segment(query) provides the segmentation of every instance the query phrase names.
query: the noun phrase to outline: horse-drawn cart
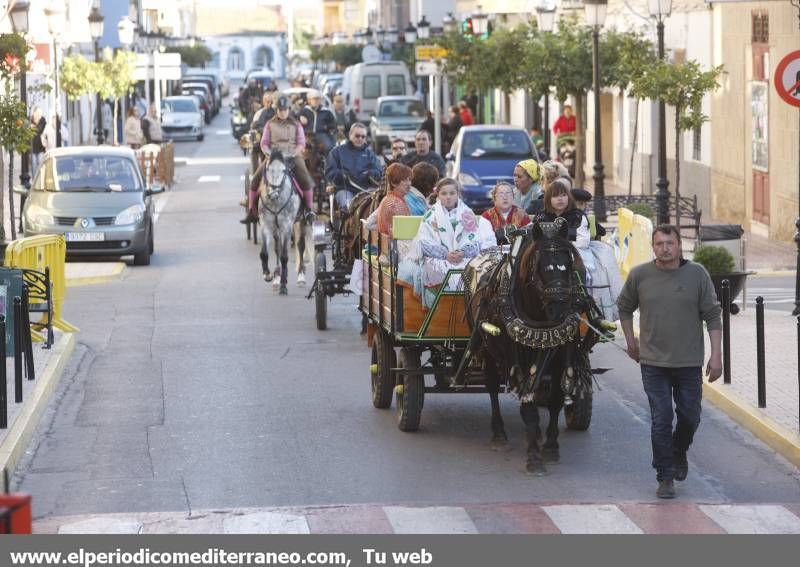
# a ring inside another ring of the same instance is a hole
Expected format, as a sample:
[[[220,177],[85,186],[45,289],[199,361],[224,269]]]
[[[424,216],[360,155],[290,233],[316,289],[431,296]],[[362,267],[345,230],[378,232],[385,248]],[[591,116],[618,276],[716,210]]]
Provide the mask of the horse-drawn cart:
[[[545,358],[533,358],[535,364],[524,364],[526,376],[519,382],[508,376],[489,372],[486,356],[479,347],[482,337],[504,338],[522,343],[522,339],[512,336],[516,322],[506,326],[482,317],[476,320],[466,312],[464,281],[456,287],[442,285],[430,309],[426,309],[410,284],[397,278],[399,249],[403,246],[402,241],[414,239],[421,217],[394,217],[393,239],[362,226],[363,255],[365,280],[359,308],[368,320],[367,336],[372,355],[370,368],[373,406],[377,408],[390,408],[393,394],[397,399],[398,427],[405,432],[418,430],[425,393],[489,393],[496,400],[496,394],[513,390],[519,394],[520,382],[527,379],[527,369],[534,376],[538,363],[540,372],[554,361],[547,352],[559,348],[542,342],[538,351],[534,345],[532,351]],[[550,384],[561,390],[561,372],[578,386],[571,386],[565,411],[567,428],[585,431],[590,425],[592,402],[591,368],[587,368],[589,350],[599,336],[588,324],[586,313],[571,315],[560,327],[540,328],[540,336],[564,336],[581,357],[580,362],[570,361],[559,369],[559,378],[551,380],[549,375],[540,377],[546,387],[533,380],[537,388],[535,399],[532,388],[523,404],[533,402],[555,408],[549,398]],[[450,282],[461,277],[463,270],[451,270],[443,281]],[[508,258],[509,250],[496,248],[492,253],[497,258]],[[505,436],[501,426],[496,429],[495,439]],[[434,380],[426,384],[425,376],[433,376]],[[472,277],[472,272],[462,279]]]

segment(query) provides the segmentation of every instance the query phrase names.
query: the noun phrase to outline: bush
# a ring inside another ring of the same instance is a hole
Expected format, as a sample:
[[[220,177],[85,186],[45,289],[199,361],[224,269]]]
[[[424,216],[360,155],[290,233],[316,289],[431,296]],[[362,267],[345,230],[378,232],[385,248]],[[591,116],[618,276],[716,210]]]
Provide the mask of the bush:
[[[719,246],[708,246],[700,246],[694,254],[694,261],[704,266],[711,275],[733,273],[735,264],[734,259],[730,252],[726,248]]]
[[[653,221],[655,217],[655,212],[649,204],[645,203],[629,203],[626,207],[634,213],[640,215]]]

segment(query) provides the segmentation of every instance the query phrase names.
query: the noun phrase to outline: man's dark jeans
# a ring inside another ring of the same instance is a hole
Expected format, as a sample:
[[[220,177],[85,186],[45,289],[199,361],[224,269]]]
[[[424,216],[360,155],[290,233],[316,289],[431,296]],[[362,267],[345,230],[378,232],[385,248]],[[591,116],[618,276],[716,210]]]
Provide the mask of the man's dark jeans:
[[[687,451],[692,442],[694,434],[700,422],[702,391],[701,367],[666,368],[642,364],[641,369],[644,388],[648,398],[651,410],[651,435],[653,454],[652,466],[657,470],[657,480],[671,480],[674,476],[673,454]],[[673,398],[677,417],[677,422],[673,433]]]

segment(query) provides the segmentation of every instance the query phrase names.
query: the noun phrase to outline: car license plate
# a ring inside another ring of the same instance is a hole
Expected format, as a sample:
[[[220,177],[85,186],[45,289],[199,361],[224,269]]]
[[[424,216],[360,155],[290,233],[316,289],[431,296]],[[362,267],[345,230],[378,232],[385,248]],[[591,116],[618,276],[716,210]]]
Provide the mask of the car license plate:
[[[105,233],[101,232],[67,232],[66,235],[66,242],[90,242],[105,241]]]

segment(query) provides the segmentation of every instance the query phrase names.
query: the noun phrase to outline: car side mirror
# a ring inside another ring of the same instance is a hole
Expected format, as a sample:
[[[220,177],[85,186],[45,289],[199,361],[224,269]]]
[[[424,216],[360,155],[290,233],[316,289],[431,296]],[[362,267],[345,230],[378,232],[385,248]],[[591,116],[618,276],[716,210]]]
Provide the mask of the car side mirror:
[[[165,186],[155,184],[149,188],[145,190],[145,197],[163,193],[165,192]]]
[[[28,197],[30,190],[26,187],[23,185],[17,185],[13,187],[13,192],[22,196]]]

